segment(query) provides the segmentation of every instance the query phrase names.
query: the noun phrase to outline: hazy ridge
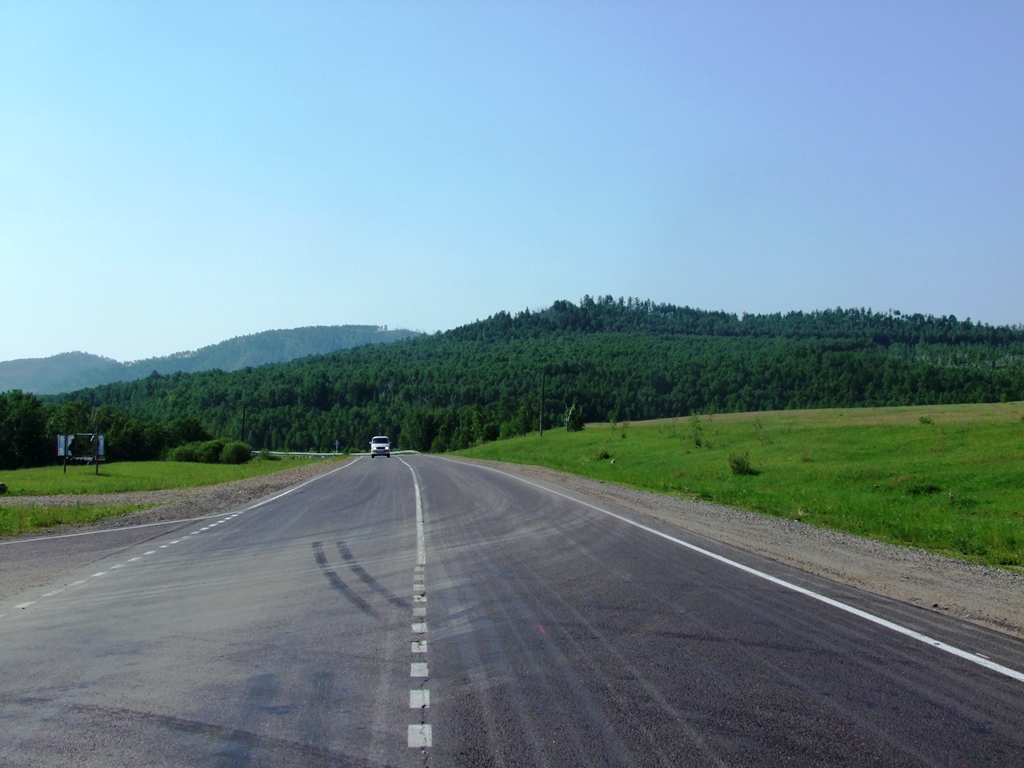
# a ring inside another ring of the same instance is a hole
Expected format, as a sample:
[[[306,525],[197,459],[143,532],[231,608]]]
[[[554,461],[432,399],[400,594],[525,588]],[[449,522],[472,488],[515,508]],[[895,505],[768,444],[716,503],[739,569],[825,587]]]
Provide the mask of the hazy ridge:
[[[38,394],[55,394],[112,383],[143,379],[154,372],[164,375],[177,372],[191,373],[216,369],[232,371],[274,363],[282,363],[312,355],[319,355],[369,344],[389,343],[422,335],[417,332],[402,329],[390,330],[372,325],[341,325],[337,326],[314,326],[291,329],[271,330],[237,337],[198,349],[135,361],[121,362],[98,355],[77,351],[64,353],[44,358],[23,359],[0,362],[0,392],[17,389]]]

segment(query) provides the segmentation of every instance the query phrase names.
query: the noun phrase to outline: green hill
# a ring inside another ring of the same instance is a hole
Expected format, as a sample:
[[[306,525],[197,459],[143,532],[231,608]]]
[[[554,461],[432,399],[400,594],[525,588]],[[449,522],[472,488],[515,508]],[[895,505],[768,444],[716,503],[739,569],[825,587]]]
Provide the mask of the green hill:
[[[386,330],[370,325],[344,325],[340,326],[319,326],[282,330],[273,330],[239,337],[191,351],[125,363],[82,352],[65,353],[46,358],[0,362],[0,391],[19,390],[41,394],[55,394],[114,382],[139,380],[156,372],[163,375],[179,372],[195,372],[218,369],[228,371],[277,363],[364,345],[385,343],[415,337],[418,333],[405,330]]]
[[[529,432],[539,424],[541,376],[545,387],[543,414],[546,426],[557,426],[575,401],[587,421],[651,419],[697,413],[1011,401],[1024,400],[1024,328],[995,327],[956,318],[872,312],[860,309],[764,315],[736,315],[607,296],[573,303],[561,300],[541,312],[504,313],[443,333],[419,337],[400,344],[369,346],[252,369],[152,376],[137,382],[107,384],[70,395],[96,406],[111,406],[139,419],[165,424],[182,417],[195,417],[214,435],[240,435],[243,404],[246,410],[246,437],[255,448],[327,450],[336,444],[361,450],[372,435],[388,433],[399,447],[441,451]]]

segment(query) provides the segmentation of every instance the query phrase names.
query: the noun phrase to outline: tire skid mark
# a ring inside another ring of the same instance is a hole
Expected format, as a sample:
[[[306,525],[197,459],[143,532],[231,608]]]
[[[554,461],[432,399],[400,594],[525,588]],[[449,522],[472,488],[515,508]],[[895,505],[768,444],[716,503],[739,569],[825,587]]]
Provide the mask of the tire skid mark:
[[[379,615],[374,608],[345,583],[330,566],[324,553],[322,542],[314,541],[312,545],[314,557],[324,576],[335,590],[362,612],[373,617],[379,621],[381,620]]]
[[[400,608],[407,608],[409,602],[398,597],[380,583],[361,566],[344,541],[338,541],[337,545],[339,552],[351,571],[370,589],[387,599],[389,603]]]

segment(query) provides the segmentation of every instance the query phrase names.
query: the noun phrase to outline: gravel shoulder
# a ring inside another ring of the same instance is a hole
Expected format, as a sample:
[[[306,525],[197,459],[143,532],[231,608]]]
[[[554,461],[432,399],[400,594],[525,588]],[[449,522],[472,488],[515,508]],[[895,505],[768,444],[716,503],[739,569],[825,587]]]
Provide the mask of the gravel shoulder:
[[[800,522],[618,486],[541,467],[462,459],[521,473],[625,508],[643,515],[838,582],[957,618],[1024,639],[1024,574],[965,562],[917,549],[888,544],[849,534],[819,528]]]

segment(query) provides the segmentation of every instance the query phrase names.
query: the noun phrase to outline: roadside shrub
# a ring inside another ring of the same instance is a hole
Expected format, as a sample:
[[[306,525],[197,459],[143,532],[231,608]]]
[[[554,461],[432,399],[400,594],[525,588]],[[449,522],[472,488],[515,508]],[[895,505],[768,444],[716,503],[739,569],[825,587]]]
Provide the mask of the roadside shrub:
[[[750,463],[749,454],[745,451],[732,453],[728,458],[728,463],[733,474],[744,476],[751,476],[761,474]]]
[[[270,453],[268,449],[264,448],[263,447],[255,458],[259,461],[278,461],[282,458],[280,456],[276,456]]]
[[[198,460],[203,463],[207,463],[214,464],[219,463],[225,446],[229,441],[224,438],[220,438],[202,442],[197,449]]]
[[[214,464],[221,463],[225,447],[232,441],[227,438],[220,438],[201,442],[194,442],[171,449],[167,454],[167,459],[171,461],[192,462]],[[241,444],[246,446],[246,450],[250,450],[246,444]]]
[[[223,448],[220,457],[220,463],[227,464],[242,464],[248,462],[252,456],[252,450],[250,444],[240,441],[233,441],[226,444]]]
[[[192,462],[194,463],[199,461],[198,454],[196,450],[196,444],[187,444],[171,449],[167,455],[167,460],[181,462]]]

